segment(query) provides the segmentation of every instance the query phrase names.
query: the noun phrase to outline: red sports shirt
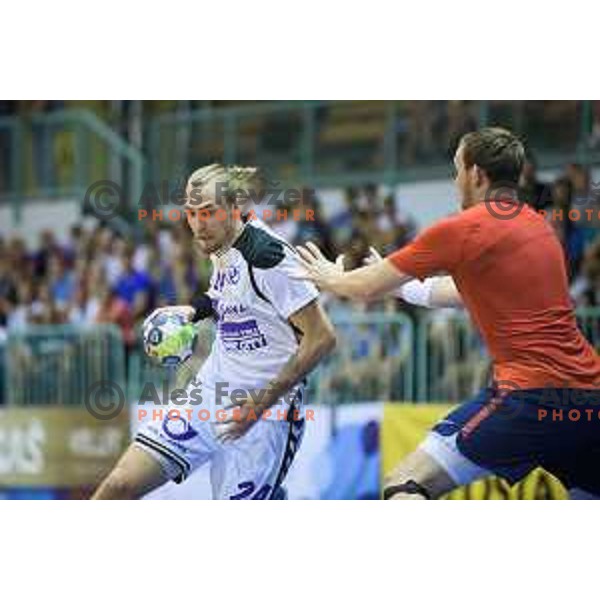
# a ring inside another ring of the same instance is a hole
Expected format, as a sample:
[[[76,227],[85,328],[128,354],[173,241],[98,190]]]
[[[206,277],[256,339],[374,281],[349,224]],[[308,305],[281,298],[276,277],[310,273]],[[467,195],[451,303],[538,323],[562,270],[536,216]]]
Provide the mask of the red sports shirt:
[[[425,230],[409,245],[391,254],[388,258],[401,272],[422,279],[435,274],[446,273],[452,275],[467,308],[483,337],[494,361],[494,376],[497,382],[510,382],[522,389],[547,387],[600,388],[600,358],[578,329],[569,291],[563,251],[555,234],[548,223],[526,204],[514,218],[504,220],[494,216],[482,202]]]

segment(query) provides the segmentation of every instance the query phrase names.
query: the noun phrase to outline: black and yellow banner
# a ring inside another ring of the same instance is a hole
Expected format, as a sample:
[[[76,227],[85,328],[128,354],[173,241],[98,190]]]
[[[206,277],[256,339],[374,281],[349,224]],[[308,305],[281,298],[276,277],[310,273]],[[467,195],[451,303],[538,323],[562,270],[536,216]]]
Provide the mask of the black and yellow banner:
[[[109,421],[98,420],[81,408],[46,407],[0,409],[0,487],[74,487],[95,485],[107,474],[129,443],[129,420],[126,412]]]
[[[399,403],[387,403],[384,407],[384,415],[382,433],[382,466],[384,475],[392,471],[402,458],[412,452],[424,438],[430,428],[456,406],[445,404],[423,404],[419,405]],[[462,487],[449,494],[446,499],[565,499],[567,494],[564,488],[557,479],[541,469],[537,469],[525,478],[512,487],[499,478],[493,477]]]

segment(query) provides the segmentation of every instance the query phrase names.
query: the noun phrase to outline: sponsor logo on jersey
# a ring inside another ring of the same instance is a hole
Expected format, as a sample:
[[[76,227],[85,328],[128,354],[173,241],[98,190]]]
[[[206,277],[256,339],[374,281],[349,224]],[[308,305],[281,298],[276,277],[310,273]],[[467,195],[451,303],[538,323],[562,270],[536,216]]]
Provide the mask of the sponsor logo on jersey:
[[[224,346],[226,351],[251,351],[268,346],[265,335],[261,332],[255,319],[248,319],[250,320],[239,322],[224,322],[219,325],[219,337]]]
[[[241,304],[229,304],[222,301],[217,302],[215,310],[221,319],[228,316],[241,316],[245,314],[250,310],[248,306]]]
[[[191,439],[198,435],[198,433],[190,424],[186,419],[179,414],[175,416],[168,414],[164,420],[162,427],[163,432],[171,439],[181,441],[186,441]]]
[[[215,291],[220,292],[222,291],[226,284],[234,286],[240,282],[241,278],[241,272],[239,266],[233,265],[222,270],[216,271],[212,287]]]

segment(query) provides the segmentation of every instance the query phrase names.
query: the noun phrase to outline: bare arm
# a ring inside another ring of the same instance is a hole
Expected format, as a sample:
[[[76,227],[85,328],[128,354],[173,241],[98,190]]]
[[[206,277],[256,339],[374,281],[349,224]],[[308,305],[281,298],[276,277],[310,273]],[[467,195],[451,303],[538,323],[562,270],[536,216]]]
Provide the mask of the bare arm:
[[[430,306],[433,308],[443,308],[462,307],[463,303],[462,298],[451,276],[441,276],[434,278],[430,300]]]
[[[383,297],[401,285],[413,279],[413,277],[400,272],[389,260],[385,259],[375,264],[344,272],[341,260],[334,263],[327,260],[315,245],[309,242],[306,247],[298,247],[298,251],[301,257],[304,272],[300,277],[312,281],[322,290],[347,298],[369,302]]]
[[[411,304],[431,308],[451,308],[463,306],[462,299],[458,290],[452,277],[448,275],[427,278],[422,282],[415,279],[396,288],[392,293],[396,296]],[[371,246],[369,255],[365,260],[366,264],[371,265],[379,263],[385,259]]]
[[[336,337],[334,328],[318,301],[314,300],[291,316],[289,321],[301,335],[297,351],[284,366],[275,379],[271,382],[264,399],[262,408],[266,409],[271,407],[279,398],[285,394],[314,369],[321,360],[334,349],[336,341]]]

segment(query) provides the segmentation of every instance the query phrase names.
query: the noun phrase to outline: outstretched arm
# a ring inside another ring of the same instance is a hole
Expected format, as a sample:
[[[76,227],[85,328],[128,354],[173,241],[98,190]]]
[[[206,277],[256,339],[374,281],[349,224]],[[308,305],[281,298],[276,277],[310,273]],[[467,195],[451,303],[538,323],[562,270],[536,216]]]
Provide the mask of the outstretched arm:
[[[298,275],[299,278],[306,279],[316,284],[320,289],[342,297],[369,302],[383,297],[401,285],[414,278],[408,275],[401,273],[389,260],[385,259],[377,263],[350,271],[344,272],[341,259],[334,263],[326,259],[315,244],[308,242],[305,248],[301,246],[297,248],[300,255],[303,272]]]
[[[451,276],[450,275],[440,276],[429,277],[422,281],[415,279],[396,288],[392,293],[397,297],[411,304],[429,308],[453,308],[463,306],[462,298]],[[370,247],[370,251],[369,255],[365,260],[365,264],[370,265],[376,264],[384,260],[374,247]]]

